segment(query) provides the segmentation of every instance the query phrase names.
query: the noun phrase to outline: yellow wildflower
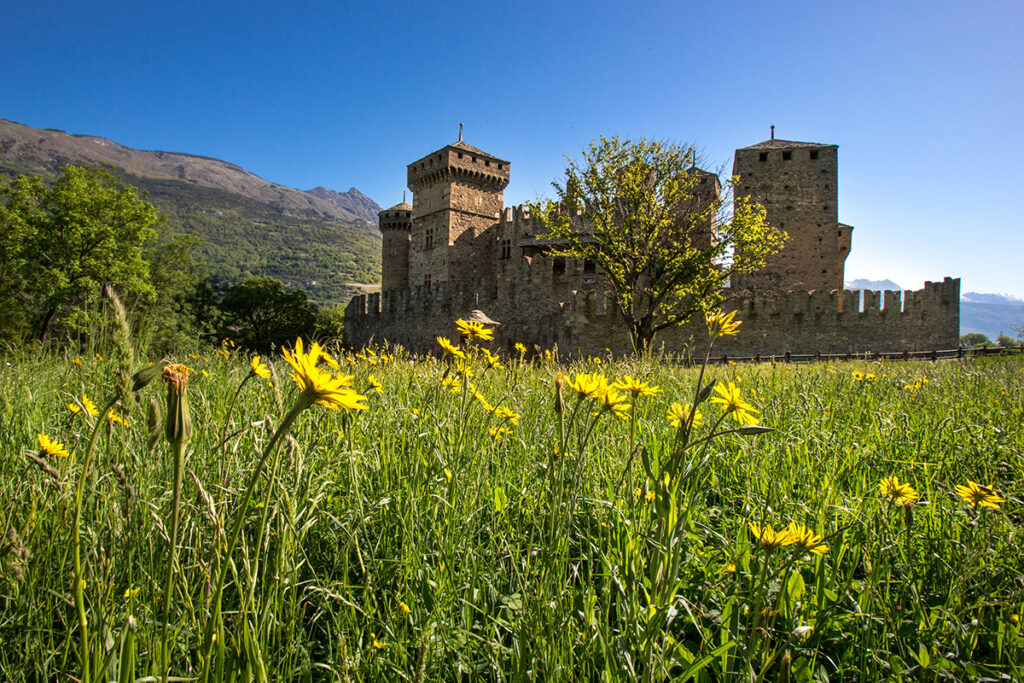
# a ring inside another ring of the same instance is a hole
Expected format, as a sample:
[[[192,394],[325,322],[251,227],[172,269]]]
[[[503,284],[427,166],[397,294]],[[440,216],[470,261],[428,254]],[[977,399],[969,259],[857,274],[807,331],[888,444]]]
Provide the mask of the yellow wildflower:
[[[499,406],[494,411],[494,415],[499,418],[507,421],[513,425],[518,425],[521,416],[505,406]]]
[[[372,374],[367,377],[368,384],[371,390],[377,391],[378,393],[382,393],[382,383]]]
[[[919,496],[915,489],[910,485],[906,483],[901,483],[897,476],[891,476],[883,479],[879,486],[880,493],[888,498],[895,503],[905,506],[913,505],[917,500]]]
[[[606,392],[609,387],[607,378],[601,374],[593,373],[595,374],[577,374],[574,381],[569,381],[567,386],[582,396],[590,398],[599,398]]]
[[[739,326],[742,321],[734,321],[735,311],[726,312],[718,311],[707,316],[706,321],[707,328],[710,336],[714,338],[735,335]]]
[[[527,348],[521,342],[517,342],[514,345],[514,349],[523,356],[527,352]]]
[[[129,588],[124,591],[123,598],[127,600],[136,596],[137,596],[141,589],[138,587],[134,588]]]
[[[670,424],[678,428],[683,428],[689,421],[692,408],[688,402],[685,407],[676,401],[670,406],[667,414]],[[695,426],[703,424],[703,415],[697,410],[693,416],[693,425]]]
[[[750,522],[749,528],[757,540],[768,550],[772,550],[776,548],[791,545],[797,542],[788,529],[783,529],[777,532],[769,525],[763,525],[757,522]]]
[[[251,374],[264,379],[271,379],[271,373],[269,369],[262,361],[260,356],[256,355],[250,360]]]
[[[461,390],[461,383],[456,377],[449,375],[443,378],[441,382],[442,387],[451,393],[459,393]]]
[[[461,349],[450,342],[447,338],[439,336],[435,338],[437,342],[445,352],[457,358],[464,359],[467,357]]]
[[[320,346],[314,343],[309,352],[304,351],[302,340],[297,338],[293,351],[284,350],[283,355],[293,370],[292,378],[300,389],[304,399],[310,403],[316,403],[335,410],[342,409],[352,412],[368,409],[362,402],[367,398],[348,388],[354,377],[341,375],[334,377],[328,372],[317,367],[317,362],[320,356]]]
[[[505,436],[512,433],[512,430],[507,427],[501,426],[497,427],[491,427],[487,429],[493,441],[500,443],[503,442]]]
[[[400,608],[403,613],[408,614],[412,611],[410,607],[405,603],[401,601],[400,600],[399,605]]]
[[[50,456],[68,457],[69,454],[63,443],[52,441],[49,436],[43,433],[37,433],[37,439],[41,450],[39,455]]]
[[[648,503],[653,503],[656,499],[656,492],[652,490],[649,490],[646,495],[645,498]]]
[[[955,488],[958,494],[962,497],[964,501],[971,505],[976,509],[979,507],[983,508],[988,507],[998,509],[998,503],[1005,502],[1005,499],[997,494],[992,488],[982,485],[968,479],[968,486],[958,485]]]
[[[631,409],[631,404],[625,403],[626,397],[615,389],[608,386],[600,396],[603,411],[610,412],[616,417],[623,419],[627,418],[627,411]]]
[[[79,357],[77,357],[71,361],[74,364],[81,366],[83,365],[83,360]]]
[[[493,331],[486,327],[483,323],[472,321],[465,321],[460,318],[455,323],[458,333],[470,339],[479,339],[483,341],[491,341],[493,338]]]
[[[794,523],[789,524],[787,531],[794,540],[794,543],[803,550],[819,556],[824,555],[828,550],[828,546],[824,542],[822,537],[816,534],[805,526]]]
[[[503,364],[501,363],[499,358],[496,354],[492,354],[488,349],[484,348],[483,351],[486,361],[491,369],[499,370],[504,368]]]
[[[612,384],[613,387],[622,391],[632,394],[634,399],[639,396],[652,396],[661,392],[660,388],[656,386],[652,386],[647,382],[643,382],[628,375]]]
[[[710,398],[711,402],[721,405],[723,412],[727,414],[731,414],[734,420],[741,425],[754,425],[758,423],[756,415],[759,411],[742,398],[740,389],[732,381],[725,385],[720,382],[715,387],[714,392],[719,395]]]
[[[377,636],[375,634],[373,637],[372,646],[379,650],[386,648],[386,642],[378,640]]]

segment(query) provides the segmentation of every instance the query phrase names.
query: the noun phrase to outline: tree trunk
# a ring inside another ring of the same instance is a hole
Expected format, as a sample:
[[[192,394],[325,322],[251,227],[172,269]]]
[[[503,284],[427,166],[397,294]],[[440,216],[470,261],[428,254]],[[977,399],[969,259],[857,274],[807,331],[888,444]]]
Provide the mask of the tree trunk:
[[[51,307],[47,312],[42,324],[39,336],[39,340],[41,343],[45,343],[48,334],[54,317],[55,317],[57,311],[57,307]]]

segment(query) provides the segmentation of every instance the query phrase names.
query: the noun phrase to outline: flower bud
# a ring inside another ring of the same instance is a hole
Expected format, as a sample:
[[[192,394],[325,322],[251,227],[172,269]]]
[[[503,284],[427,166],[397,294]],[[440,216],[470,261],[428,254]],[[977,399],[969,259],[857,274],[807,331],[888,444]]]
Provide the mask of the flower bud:
[[[187,387],[188,373],[192,370],[181,364],[171,364],[165,366],[162,371],[162,377],[168,384],[167,403],[167,415],[165,425],[165,436],[170,443],[177,446],[185,444],[191,439],[192,431],[187,394]]]
[[[562,387],[564,383],[564,377],[561,373],[557,373],[555,380],[555,398],[554,409],[557,414],[563,413],[565,408],[564,401],[562,395]]]
[[[163,368],[159,365],[154,364],[136,372],[132,377],[132,391],[137,392],[149,384],[160,376]]]

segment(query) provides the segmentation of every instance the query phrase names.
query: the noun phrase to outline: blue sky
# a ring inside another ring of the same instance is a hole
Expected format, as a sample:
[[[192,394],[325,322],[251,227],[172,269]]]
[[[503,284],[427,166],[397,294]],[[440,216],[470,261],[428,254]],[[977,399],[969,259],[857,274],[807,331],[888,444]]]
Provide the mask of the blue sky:
[[[1006,292],[1024,299],[1024,223],[1017,205],[1024,192],[1024,49],[1020,48],[1024,5],[1018,0],[966,2],[770,2],[412,3],[58,2],[38,1],[5,7],[0,57],[0,116],[29,125],[104,136],[133,147],[194,153],[226,159],[274,182],[305,189],[320,185],[343,191],[354,185],[385,207],[402,200],[406,164],[456,139],[462,121],[467,142],[512,162],[512,180],[505,195],[508,206],[545,194],[564,168],[563,153],[578,154],[596,135],[644,136],[698,144],[715,167],[731,168],[733,149],[765,140],[773,123],[780,138],[840,145],[840,220],[855,226],[846,278],[889,278],[908,288],[949,275],[963,278],[963,291]]]

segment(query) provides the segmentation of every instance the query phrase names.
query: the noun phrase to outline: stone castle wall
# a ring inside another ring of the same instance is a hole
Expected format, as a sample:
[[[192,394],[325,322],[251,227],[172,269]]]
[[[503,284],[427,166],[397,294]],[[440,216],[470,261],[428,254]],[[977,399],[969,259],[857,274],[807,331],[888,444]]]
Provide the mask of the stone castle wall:
[[[627,329],[605,290],[602,278],[581,261],[555,258],[543,252],[542,226],[521,206],[505,210],[500,220],[480,237],[478,248],[498,257],[481,260],[490,265],[475,287],[459,288],[440,283],[355,297],[346,308],[345,332],[348,342],[354,346],[398,340],[408,350],[421,353],[437,351],[436,336],[451,336],[454,320],[477,308],[499,322],[492,348],[510,350],[516,341],[541,348],[557,347],[562,353],[592,355],[610,351],[617,355],[631,353]],[[732,355],[762,355],[918,351],[957,347],[959,327],[959,280],[947,278],[942,283],[926,283],[923,290],[906,292],[782,291],[760,296],[726,294],[726,310],[737,310],[737,318],[743,321],[740,334],[716,343],[716,352]],[[701,320],[662,332],[655,338],[655,347],[682,354],[694,339],[701,346],[706,336]],[[507,240],[511,247],[509,258],[501,258],[501,243]]]

